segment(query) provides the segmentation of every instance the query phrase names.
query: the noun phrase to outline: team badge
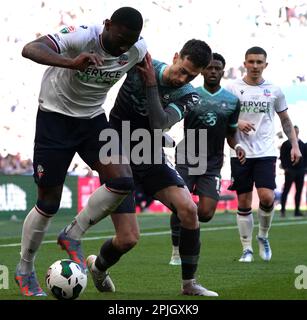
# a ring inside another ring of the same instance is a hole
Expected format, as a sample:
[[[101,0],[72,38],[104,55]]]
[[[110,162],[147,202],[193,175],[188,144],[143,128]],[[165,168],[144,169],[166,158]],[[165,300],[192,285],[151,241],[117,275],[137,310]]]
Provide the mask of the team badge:
[[[37,174],[39,178],[40,180],[44,174],[44,169],[42,165],[38,165],[37,168]]]
[[[60,33],[64,34],[71,33],[76,31],[76,28],[73,26],[69,26],[62,28],[60,31]]]
[[[118,59],[118,64],[122,66],[127,64],[128,62],[128,56],[126,54],[122,54]]]

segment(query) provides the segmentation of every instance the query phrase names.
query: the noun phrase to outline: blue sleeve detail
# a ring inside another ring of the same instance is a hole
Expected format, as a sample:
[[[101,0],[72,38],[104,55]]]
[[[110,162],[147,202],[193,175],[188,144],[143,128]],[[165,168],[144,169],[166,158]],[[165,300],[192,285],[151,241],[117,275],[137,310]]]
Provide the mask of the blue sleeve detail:
[[[181,111],[180,110],[177,106],[176,104],[172,103],[168,105],[170,106],[176,110],[179,115],[180,119],[182,119],[182,115],[183,116]]]

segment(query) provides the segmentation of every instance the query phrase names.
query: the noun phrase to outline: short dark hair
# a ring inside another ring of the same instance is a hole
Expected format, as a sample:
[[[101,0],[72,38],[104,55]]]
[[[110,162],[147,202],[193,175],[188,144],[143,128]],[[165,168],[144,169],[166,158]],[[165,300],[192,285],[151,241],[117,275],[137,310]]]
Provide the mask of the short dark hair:
[[[180,52],[180,56],[182,59],[186,57],[197,67],[207,67],[207,66],[210,62],[212,58],[212,53],[211,49],[207,43],[201,40],[192,39],[188,41],[184,44],[184,45]]]
[[[141,31],[143,26],[143,19],[141,13],[137,10],[131,7],[122,7],[118,9],[112,14],[112,15],[110,19],[113,23],[125,26],[126,27],[131,30],[136,31]]]
[[[266,57],[264,58],[267,58],[267,54],[265,50],[263,48],[256,46],[250,48],[246,51],[245,55],[245,59],[249,54],[262,54]]]
[[[221,54],[215,52],[215,53],[212,54],[212,60],[216,60],[221,62],[223,66],[223,68],[225,68],[226,62],[224,58]]]

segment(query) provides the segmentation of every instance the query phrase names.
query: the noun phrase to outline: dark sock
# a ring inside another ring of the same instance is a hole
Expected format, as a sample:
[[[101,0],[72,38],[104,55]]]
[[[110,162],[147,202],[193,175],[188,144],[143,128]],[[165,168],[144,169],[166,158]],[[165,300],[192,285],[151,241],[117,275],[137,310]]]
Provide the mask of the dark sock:
[[[113,265],[118,262],[122,255],[128,251],[120,251],[113,245],[112,240],[113,239],[109,239],[105,241],[100,250],[100,254],[98,256],[95,262],[95,267],[96,265],[97,269],[101,271],[105,271]]]
[[[170,219],[171,234],[172,242],[173,246],[179,246],[180,230],[181,226],[180,225],[180,221],[179,219],[175,213],[172,213]]]
[[[200,228],[194,230],[186,229],[181,227],[180,235],[179,250],[182,263],[181,268],[182,266],[182,279],[184,280],[193,279],[197,268],[200,250]]]

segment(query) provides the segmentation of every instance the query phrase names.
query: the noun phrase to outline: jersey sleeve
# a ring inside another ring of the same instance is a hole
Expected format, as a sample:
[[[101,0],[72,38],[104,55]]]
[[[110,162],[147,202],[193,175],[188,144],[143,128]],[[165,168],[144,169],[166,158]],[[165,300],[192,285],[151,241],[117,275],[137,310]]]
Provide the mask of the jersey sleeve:
[[[145,56],[147,52],[147,46],[145,41],[144,38],[141,37],[134,45],[136,48],[138,52],[138,59],[137,63],[141,62]]]
[[[229,120],[229,127],[233,128],[237,128],[238,126],[238,122],[240,111],[240,103],[239,99],[236,99],[236,107],[233,113],[230,115]]]
[[[55,45],[59,54],[65,53],[66,52],[70,50],[80,50],[84,44],[86,39],[87,39],[87,34],[88,32],[87,27],[83,26],[78,27],[70,26],[62,28],[59,32],[53,34],[49,34],[47,35],[48,37]]]
[[[193,92],[183,96],[179,99],[176,101],[169,104],[168,107],[175,109],[180,117],[180,120],[185,117],[188,112],[194,109],[194,108],[198,103],[200,99],[199,95],[195,92]]]
[[[288,109],[284,93],[282,92],[280,88],[277,88],[276,95],[277,98],[276,99],[274,108],[277,113],[282,112]]]

